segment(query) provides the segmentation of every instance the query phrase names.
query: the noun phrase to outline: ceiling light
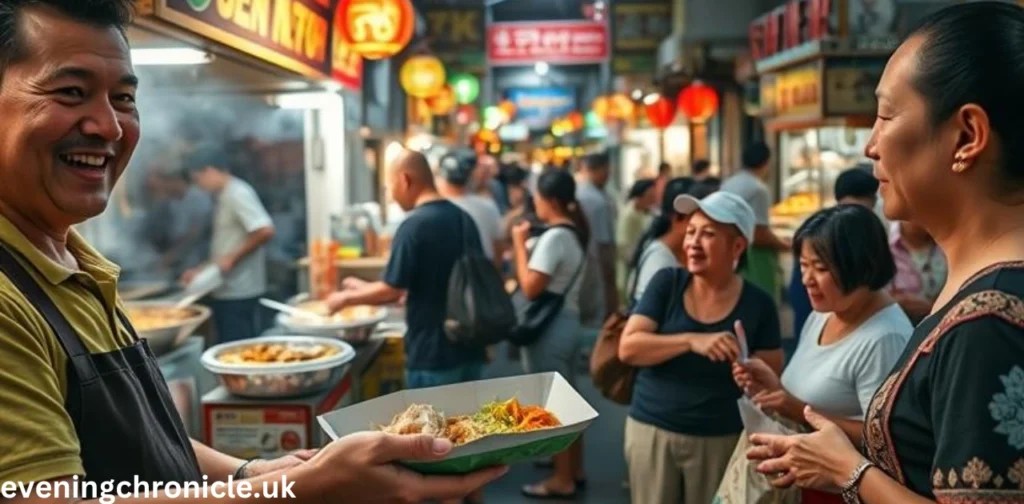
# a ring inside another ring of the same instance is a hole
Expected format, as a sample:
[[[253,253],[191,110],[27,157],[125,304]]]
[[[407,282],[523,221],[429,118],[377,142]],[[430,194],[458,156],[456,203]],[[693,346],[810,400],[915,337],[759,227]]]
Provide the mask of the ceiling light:
[[[131,55],[133,64],[139,66],[174,65],[197,65],[210,63],[214,59],[212,54],[208,52],[192,48],[146,48],[142,49],[131,49]]]
[[[536,63],[534,68],[536,73],[540,76],[544,76],[548,74],[550,68],[548,62],[541,61]]]
[[[278,107],[284,109],[319,109],[326,108],[333,101],[341,102],[341,97],[338,93],[324,92],[300,92],[298,93],[284,93],[272,97],[272,103]]]

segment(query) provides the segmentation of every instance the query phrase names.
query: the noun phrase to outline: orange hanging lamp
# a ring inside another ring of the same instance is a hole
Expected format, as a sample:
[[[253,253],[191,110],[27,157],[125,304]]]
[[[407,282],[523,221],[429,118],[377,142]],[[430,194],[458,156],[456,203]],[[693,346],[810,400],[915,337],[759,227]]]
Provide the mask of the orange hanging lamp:
[[[436,116],[447,116],[454,110],[456,103],[455,94],[451,86],[445,85],[440,92],[434,96],[426,99],[427,104],[430,109],[432,114]]]

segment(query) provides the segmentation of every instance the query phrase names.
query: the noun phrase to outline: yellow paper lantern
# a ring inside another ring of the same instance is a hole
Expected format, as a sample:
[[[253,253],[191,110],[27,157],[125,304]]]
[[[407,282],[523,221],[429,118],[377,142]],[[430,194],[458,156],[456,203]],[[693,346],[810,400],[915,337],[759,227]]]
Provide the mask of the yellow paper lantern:
[[[608,97],[604,96],[599,96],[594,101],[592,105],[592,110],[601,121],[606,121],[611,118],[611,114],[612,104]]]
[[[419,98],[430,98],[440,93],[446,84],[446,73],[443,63],[437,58],[433,56],[422,55],[409,58],[402,66],[400,72],[400,81],[403,88],[408,95]]]

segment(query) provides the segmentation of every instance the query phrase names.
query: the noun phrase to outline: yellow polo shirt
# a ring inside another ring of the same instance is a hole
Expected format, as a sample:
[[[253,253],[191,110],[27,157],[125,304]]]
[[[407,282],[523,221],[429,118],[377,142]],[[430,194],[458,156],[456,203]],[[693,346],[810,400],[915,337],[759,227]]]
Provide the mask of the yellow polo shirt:
[[[71,418],[64,408],[67,393],[67,356],[49,325],[7,277],[0,272],[0,481],[38,481],[84,474],[79,443]],[[86,348],[93,353],[109,352],[130,345],[133,339],[119,321],[114,331],[111,325],[119,302],[117,292],[118,267],[105,259],[72,230],[68,239],[68,248],[79,262],[81,271],[70,270],[47,258],[8,220],[0,216],[0,241],[27,260],[18,259],[77,331]],[[101,293],[102,303],[89,288],[88,284]]]

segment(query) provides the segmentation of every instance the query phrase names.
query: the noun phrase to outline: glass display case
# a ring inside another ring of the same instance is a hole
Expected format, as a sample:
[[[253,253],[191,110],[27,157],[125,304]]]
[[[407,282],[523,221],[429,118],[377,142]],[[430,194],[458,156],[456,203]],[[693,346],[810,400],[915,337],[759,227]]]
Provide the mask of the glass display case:
[[[779,202],[772,209],[772,225],[778,235],[791,236],[809,215],[820,209],[834,204],[834,181],[842,171],[870,161],[863,153],[872,129],[840,126],[828,126],[801,130],[781,131],[779,135]]]

